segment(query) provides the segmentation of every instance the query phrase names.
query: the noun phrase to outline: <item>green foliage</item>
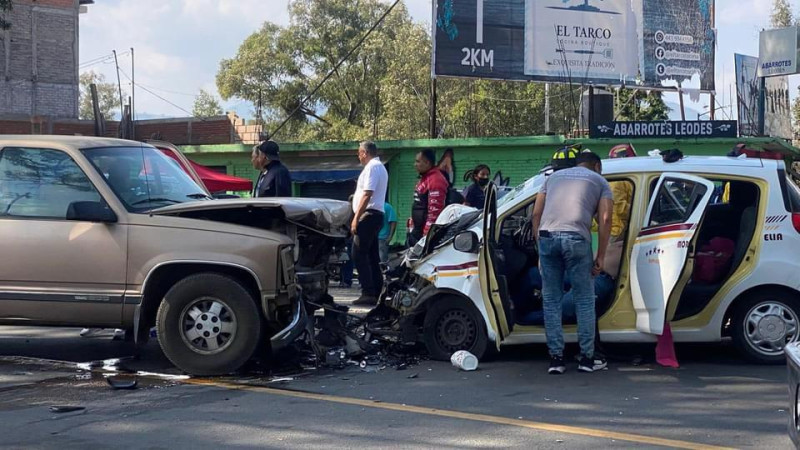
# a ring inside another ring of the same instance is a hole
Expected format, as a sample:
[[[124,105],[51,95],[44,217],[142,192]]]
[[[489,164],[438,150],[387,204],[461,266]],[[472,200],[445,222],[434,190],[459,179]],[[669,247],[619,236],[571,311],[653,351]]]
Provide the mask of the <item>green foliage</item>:
[[[217,99],[213,95],[202,89],[199,92],[195,99],[192,111],[193,117],[209,117],[223,115],[224,113],[223,109]]]
[[[91,71],[80,74],[79,81],[80,94],[79,113],[79,118],[89,120],[94,118],[90,85],[94,83],[96,86],[100,111],[106,120],[112,120],[114,115],[113,110],[120,108],[118,84],[106,82],[105,75]]]
[[[770,16],[770,26],[773,28],[783,28],[792,26],[793,20],[793,14],[790,6],[787,0],[774,0],[772,12]]]
[[[405,6],[401,2],[376,30],[332,76],[313,97],[292,116],[277,138],[286,141],[384,139],[406,139],[423,138],[429,135],[431,79],[430,57],[432,44],[427,26],[413,22]],[[292,0],[289,7],[290,26],[282,27],[268,22],[244,40],[234,57],[221,61],[216,80],[218,90],[223,99],[238,98],[262,105],[261,118],[268,133],[297,109],[301,102],[351,49],[385,11],[387,3],[380,0]],[[439,137],[470,137],[544,134],[545,88],[542,84],[480,80],[438,79],[437,122]],[[565,133],[575,129],[580,101],[580,88],[554,84],[551,93],[551,130],[557,133]]]
[[[628,121],[654,121],[667,120],[669,117],[670,108],[664,103],[661,92],[653,90],[649,92],[635,89],[620,89],[616,95],[616,112],[617,120]]]
[[[3,13],[10,11],[13,7],[12,0],[0,0],[0,30],[5,30],[9,29],[11,25],[5,17]]]

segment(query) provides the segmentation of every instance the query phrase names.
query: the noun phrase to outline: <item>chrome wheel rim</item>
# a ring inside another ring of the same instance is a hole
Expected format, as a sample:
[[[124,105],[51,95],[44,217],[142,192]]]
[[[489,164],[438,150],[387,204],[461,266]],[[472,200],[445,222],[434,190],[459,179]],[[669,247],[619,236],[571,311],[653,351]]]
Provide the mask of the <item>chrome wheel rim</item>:
[[[747,343],[753,349],[760,354],[772,357],[782,355],[785,345],[798,340],[798,318],[794,311],[784,304],[776,301],[764,301],[752,307],[746,315],[744,321],[744,332]]]
[[[185,344],[194,352],[205,355],[212,355],[222,352],[230,346],[236,336],[237,322],[234,312],[225,302],[216,298],[202,297],[195,300],[186,306],[181,314],[181,336]]]

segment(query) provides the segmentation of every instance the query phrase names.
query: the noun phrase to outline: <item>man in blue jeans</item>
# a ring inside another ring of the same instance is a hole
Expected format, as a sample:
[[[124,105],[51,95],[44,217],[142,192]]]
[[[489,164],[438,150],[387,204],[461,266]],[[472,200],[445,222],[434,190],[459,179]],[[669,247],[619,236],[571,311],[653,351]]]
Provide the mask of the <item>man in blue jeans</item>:
[[[600,158],[595,153],[585,152],[577,156],[576,167],[559,170],[548,177],[536,199],[532,221],[534,236],[538,236],[539,263],[543,281],[542,295],[547,344],[551,360],[548,372],[552,374],[562,374],[566,369],[563,356],[564,344],[562,325],[562,307],[565,277],[570,280],[578,325],[578,337],[581,354],[577,370],[584,372],[591,372],[605,368],[608,364],[604,359],[594,357],[595,318],[595,297],[593,276],[601,274],[609,240],[613,205],[613,196],[608,182],[601,176],[602,166]],[[593,261],[591,230],[592,220],[597,215],[599,238],[597,256]]]

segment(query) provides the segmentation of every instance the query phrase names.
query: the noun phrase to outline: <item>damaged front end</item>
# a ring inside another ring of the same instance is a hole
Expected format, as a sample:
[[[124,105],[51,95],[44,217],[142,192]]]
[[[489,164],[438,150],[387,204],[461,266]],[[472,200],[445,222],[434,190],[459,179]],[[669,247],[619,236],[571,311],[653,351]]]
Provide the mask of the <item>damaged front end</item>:
[[[351,214],[350,203],[332,200],[318,199],[278,198],[274,199],[234,199],[192,203],[168,207],[152,212],[161,215],[169,215],[257,228],[287,236],[293,244],[281,246],[278,250],[279,261],[275,261],[276,281],[273,289],[262,294],[262,310],[269,329],[273,331],[271,342],[274,351],[286,347],[307,331],[313,332],[313,324],[310,319],[316,310],[333,303],[333,299],[328,292],[330,278],[339,263],[339,256],[345,252]]]
[[[423,332],[425,314],[429,305],[429,300],[449,292],[465,291],[459,286],[455,286],[456,278],[450,278],[446,281],[440,282],[440,270],[454,268],[459,271],[463,267],[477,267],[477,255],[466,255],[453,249],[452,243],[458,234],[469,229],[479,222],[482,217],[482,212],[473,208],[454,205],[445,210],[437,223],[430,228],[428,235],[390,264],[385,273],[384,288],[379,306],[366,317],[373,335],[393,337],[397,341],[407,345],[419,343]]]

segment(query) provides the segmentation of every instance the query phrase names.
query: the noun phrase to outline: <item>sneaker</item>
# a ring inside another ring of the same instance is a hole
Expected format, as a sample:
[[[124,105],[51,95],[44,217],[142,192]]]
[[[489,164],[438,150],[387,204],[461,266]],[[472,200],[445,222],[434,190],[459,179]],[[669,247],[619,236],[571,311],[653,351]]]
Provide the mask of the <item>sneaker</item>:
[[[580,372],[591,373],[595,371],[601,370],[607,368],[607,362],[604,358],[596,357],[590,358],[583,356],[580,360],[578,365],[578,369]]]
[[[566,367],[564,362],[563,357],[557,356],[551,356],[549,369],[548,370],[548,374],[558,375],[562,374],[566,371]]]
[[[82,337],[96,337],[104,332],[104,328],[85,328],[81,330],[80,335]]]
[[[368,295],[362,295],[352,303],[353,305],[360,306],[376,306],[378,303],[378,299],[376,296]]]
[[[117,341],[124,340],[125,340],[125,330],[121,329],[115,329],[113,333],[112,341],[113,340]]]

